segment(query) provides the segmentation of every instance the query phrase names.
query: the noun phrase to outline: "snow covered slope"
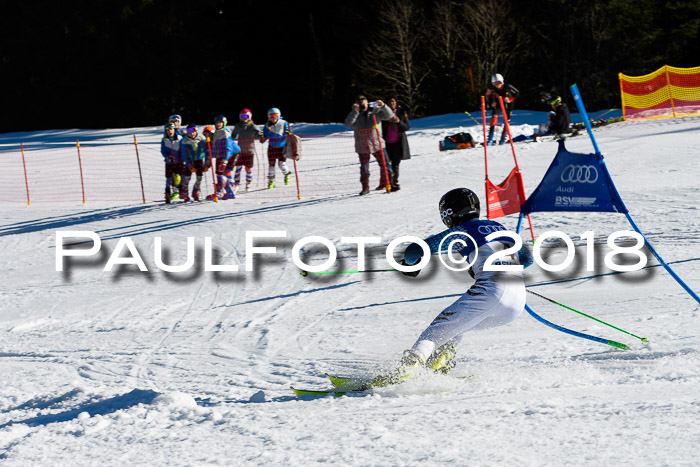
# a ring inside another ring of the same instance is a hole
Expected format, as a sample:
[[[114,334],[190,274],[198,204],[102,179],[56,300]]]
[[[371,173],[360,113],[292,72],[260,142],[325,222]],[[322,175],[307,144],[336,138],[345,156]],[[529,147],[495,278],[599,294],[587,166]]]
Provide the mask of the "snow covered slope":
[[[621,214],[533,213],[535,233],[556,228],[578,241],[579,234],[593,229],[598,243],[595,272],[585,271],[585,250],[578,247],[575,265],[558,274],[531,267],[525,273],[531,290],[651,340],[648,344],[533,296],[527,298],[532,309],[561,326],[630,344],[628,352],[570,336],[542,325],[525,313],[511,325],[464,336],[453,376],[431,376],[359,397],[296,399],[288,386],[328,388],[325,372],[366,378],[394,364],[434,316],[466,290],[471,281],[465,273],[450,272],[435,261],[415,280],[395,273],[349,274],[302,277],[292,261],[293,243],[309,235],[323,236],[336,244],[339,271],[357,268],[357,249],[340,238],[352,236],[380,236],[384,244],[368,247],[367,268],[387,268],[384,251],[390,240],[402,235],[427,236],[443,229],[436,206],[444,191],[465,185],[483,197],[484,167],[482,149],[438,152],[438,140],[458,130],[480,131],[464,114],[414,121],[409,137],[414,158],[402,164],[401,192],[305,199],[292,202],[249,201],[189,204],[4,205],[0,227],[0,258],[4,271],[0,325],[0,463],[8,465],[304,465],[322,463],[337,465],[574,465],[591,464],[696,465],[700,454],[699,403],[700,306],[652,258],[646,270],[614,275],[602,265],[607,235],[630,228]],[[700,118],[618,123],[595,130],[613,180],[635,220],[657,250],[695,291],[700,290]],[[95,257],[66,260],[66,271],[56,272],[56,231],[93,231],[101,237],[102,249]],[[536,187],[557,151],[555,142],[516,145],[527,194]],[[245,272],[246,231],[285,231],[288,237],[257,242],[277,249],[277,253],[255,257],[254,271]],[[149,271],[128,264],[102,271],[118,244],[126,236],[132,240]],[[194,237],[196,261],[189,272],[166,272],[156,266],[154,244],[160,236],[165,263],[183,264],[187,256],[187,237]],[[513,168],[509,145],[490,149],[489,172],[497,183]],[[205,237],[212,237],[215,264],[240,265],[240,272],[206,272]],[[71,138],[128,138],[132,130],[72,131]],[[544,120],[544,114],[524,113],[513,129],[525,134]],[[593,152],[587,135],[566,141],[571,152]],[[310,264],[325,261],[325,248],[305,249]],[[515,229],[515,217],[499,219],[508,229]],[[552,263],[565,252],[552,248]],[[10,143],[13,135],[2,135],[0,143]],[[473,382],[453,377],[475,375]]]

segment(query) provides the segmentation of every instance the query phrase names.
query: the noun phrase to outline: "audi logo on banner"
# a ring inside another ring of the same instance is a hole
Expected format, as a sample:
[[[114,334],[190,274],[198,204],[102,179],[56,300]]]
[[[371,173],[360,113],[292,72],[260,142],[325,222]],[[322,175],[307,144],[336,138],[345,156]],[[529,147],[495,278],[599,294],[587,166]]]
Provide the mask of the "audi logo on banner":
[[[561,181],[565,183],[595,183],[598,179],[598,172],[595,166],[589,165],[568,165],[563,171],[561,177]]]
[[[486,235],[492,233],[494,233],[500,231],[505,230],[505,228],[500,226],[487,225],[483,225],[478,228],[479,233]]]

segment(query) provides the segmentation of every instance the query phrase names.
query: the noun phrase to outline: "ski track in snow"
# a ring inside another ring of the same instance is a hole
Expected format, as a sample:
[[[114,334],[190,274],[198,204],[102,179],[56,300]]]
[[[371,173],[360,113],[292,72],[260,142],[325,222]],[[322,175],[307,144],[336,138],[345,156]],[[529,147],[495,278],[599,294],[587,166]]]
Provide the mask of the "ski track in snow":
[[[389,241],[401,235],[427,236],[443,229],[436,205],[443,192],[458,186],[472,187],[483,198],[483,149],[439,152],[438,141],[448,134],[469,130],[480,140],[482,131],[461,113],[413,121],[409,138],[414,158],[402,163],[401,192],[277,202],[241,200],[187,205],[6,205],[0,227],[0,252],[5,268],[0,316],[0,367],[5,385],[0,386],[0,462],[4,465],[222,465],[305,465],[322,463],[368,465],[576,465],[589,464],[698,465],[700,434],[695,421],[700,414],[698,356],[700,307],[650,256],[647,269],[615,275],[602,264],[608,234],[630,228],[623,216],[604,213],[532,213],[536,234],[556,228],[574,238],[578,262],[564,273],[548,273],[533,266],[525,274],[533,291],[651,340],[647,343],[528,294],[528,304],[545,318],[568,328],[630,344],[627,352],[570,336],[542,325],[525,313],[509,326],[465,335],[453,376],[427,376],[405,384],[341,398],[295,397],[288,388],[330,388],[324,373],[367,379],[392,366],[432,319],[466,290],[471,281],[464,274],[445,270],[436,260],[415,280],[393,272],[302,277],[290,258],[294,242],[308,235],[322,235],[337,245],[337,270],[357,269],[357,248],[339,241],[343,236],[380,236],[383,244],[367,247],[366,268],[385,268],[384,250]],[[617,188],[634,219],[660,254],[695,291],[700,290],[700,158],[700,118],[627,122],[597,128],[595,134]],[[104,249],[97,258],[72,265],[66,273],[55,272],[55,231],[92,230],[100,234]],[[515,145],[527,193],[534,191],[556,153],[556,141]],[[286,230],[289,237],[271,242],[278,254],[255,259],[255,272],[245,272],[245,231]],[[150,272],[123,265],[110,273],[101,270],[119,238],[131,236]],[[186,236],[197,238],[195,268],[187,273],[167,273],[154,268],[153,237],[162,236],[169,265],[186,262]],[[498,184],[514,165],[510,146],[489,147],[489,177]],[[211,237],[219,264],[239,264],[239,273],[203,271],[203,237]],[[526,134],[547,118],[544,113],[514,112],[513,135]],[[594,230],[597,262],[594,272],[585,270],[585,245],[578,235]],[[128,141],[132,133],[124,130],[85,131],[85,140]],[[594,151],[586,135],[567,140],[568,151],[586,153]],[[326,249],[309,244],[302,251],[313,265],[325,261]],[[143,145],[159,141],[160,129],[135,129]],[[545,246],[551,262],[560,261],[566,253],[553,244]],[[511,216],[497,220],[514,230],[516,220]],[[61,132],[40,137],[60,143]]]

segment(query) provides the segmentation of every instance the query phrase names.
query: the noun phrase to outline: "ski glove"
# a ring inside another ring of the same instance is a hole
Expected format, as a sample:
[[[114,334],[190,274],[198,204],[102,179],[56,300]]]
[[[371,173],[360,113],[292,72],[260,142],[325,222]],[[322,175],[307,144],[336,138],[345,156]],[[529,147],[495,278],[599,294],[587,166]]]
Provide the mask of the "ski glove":
[[[400,271],[403,275],[411,277],[416,277],[420,272],[420,270],[415,270],[417,271],[409,272]],[[403,266],[407,266],[408,265],[405,260],[402,260],[400,264]]]
[[[524,269],[532,265],[534,261],[534,258],[528,246],[524,242],[523,245],[517,254],[520,263]]]

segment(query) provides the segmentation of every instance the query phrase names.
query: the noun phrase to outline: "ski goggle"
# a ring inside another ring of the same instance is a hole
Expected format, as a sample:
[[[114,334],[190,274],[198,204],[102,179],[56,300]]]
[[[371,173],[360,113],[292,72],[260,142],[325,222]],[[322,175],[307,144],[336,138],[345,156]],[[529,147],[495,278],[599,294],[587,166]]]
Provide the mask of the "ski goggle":
[[[272,118],[279,118],[279,114],[277,113],[272,113],[267,115],[269,116],[267,117]]]
[[[189,133],[197,132],[197,128],[195,127],[190,127],[192,128],[188,128],[187,131]]]
[[[251,114],[243,113],[244,114],[240,114],[240,119],[243,120],[249,119],[251,118]],[[277,115],[275,114],[270,114],[273,115]]]
[[[493,84],[495,87],[499,87],[503,85],[504,84],[500,81],[494,81]]]

